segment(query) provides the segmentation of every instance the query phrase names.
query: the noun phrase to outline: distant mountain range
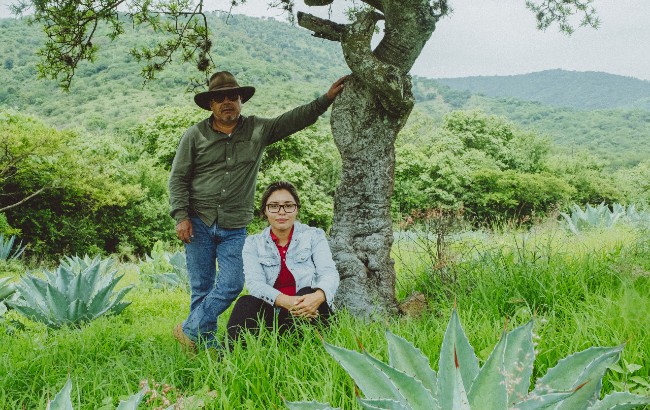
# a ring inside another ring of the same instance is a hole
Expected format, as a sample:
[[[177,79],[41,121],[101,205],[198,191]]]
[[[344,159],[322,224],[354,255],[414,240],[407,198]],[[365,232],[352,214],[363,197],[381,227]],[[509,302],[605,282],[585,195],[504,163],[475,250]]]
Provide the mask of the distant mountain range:
[[[568,71],[556,69],[520,75],[504,76],[478,76],[459,78],[449,78],[435,79],[440,83],[457,90],[463,90],[491,97],[502,98],[507,97],[527,101],[533,101],[560,107],[569,107],[579,109],[613,109],[617,108],[650,110],[650,81],[643,80],[600,72],[584,72]]]

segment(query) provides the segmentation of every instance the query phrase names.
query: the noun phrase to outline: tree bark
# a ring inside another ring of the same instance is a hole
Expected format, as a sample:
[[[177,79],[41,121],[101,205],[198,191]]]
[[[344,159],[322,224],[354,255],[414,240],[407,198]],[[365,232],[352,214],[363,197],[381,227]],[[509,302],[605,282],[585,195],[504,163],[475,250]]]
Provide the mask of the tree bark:
[[[341,283],[336,302],[340,306],[344,306],[356,316],[365,317],[396,312],[395,281],[394,263],[390,255],[393,238],[392,223],[390,213],[393,189],[395,158],[395,141],[402,122],[409,114],[394,118],[389,117],[374,93],[358,79],[352,78],[346,81],[345,92],[338,96],[332,111],[331,124],[334,138],[342,157],[342,169],[341,180],[336,192],[334,204],[334,216],[330,242],[335,261],[341,277]]]

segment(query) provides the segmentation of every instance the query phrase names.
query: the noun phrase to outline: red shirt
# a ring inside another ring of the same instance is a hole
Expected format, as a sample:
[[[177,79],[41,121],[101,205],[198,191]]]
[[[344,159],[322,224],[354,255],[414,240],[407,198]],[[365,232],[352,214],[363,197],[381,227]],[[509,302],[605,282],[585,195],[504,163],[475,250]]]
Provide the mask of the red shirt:
[[[279,246],[279,239],[271,229],[270,235],[277,247],[281,258],[281,262],[280,273],[273,286],[276,289],[288,296],[296,296],[296,285],[294,276],[287,267],[286,262],[286,254],[290,244],[294,228],[292,226],[289,236],[287,244],[283,246]]]

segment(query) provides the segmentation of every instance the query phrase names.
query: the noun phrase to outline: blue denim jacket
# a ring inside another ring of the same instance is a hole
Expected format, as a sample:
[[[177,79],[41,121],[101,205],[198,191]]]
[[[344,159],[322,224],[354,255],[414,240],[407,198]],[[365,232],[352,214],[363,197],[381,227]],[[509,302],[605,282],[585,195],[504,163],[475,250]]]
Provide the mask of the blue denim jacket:
[[[297,290],[308,287],[321,289],[325,294],[327,303],[331,308],[339,282],[339,275],[333,260],[324,230],[295,222],[292,238],[287,251],[286,262],[288,268],[294,276]],[[246,288],[251,295],[273,305],[277,297],[282,292],[272,287],[279,275],[281,264],[280,255],[276,245],[271,238],[269,226],[261,233],[247,237],[243,250],[243,257]]]

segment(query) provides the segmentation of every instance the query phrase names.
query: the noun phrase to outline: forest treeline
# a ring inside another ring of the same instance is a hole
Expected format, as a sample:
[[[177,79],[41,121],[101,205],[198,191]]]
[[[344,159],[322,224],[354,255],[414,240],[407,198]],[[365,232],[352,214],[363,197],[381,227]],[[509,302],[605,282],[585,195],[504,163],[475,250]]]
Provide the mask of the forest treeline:
[[[416,97],[421,102],[416,106],[434,118],[451,110],[477,110],[509,119],[524,128],[549,137],[556,145],[556,150],[566,153],[575,153],[582,150],[586,150],[605,160],[609,169],[616,169],[634,166],[650,157],[650,108],[597,108],[599,109],[565,107],[533,101],[533,94],[528,94],[520,99],[509,97],[492,97],[443,85],[437,80],[418,78],[414,85]],[[567,88],[566,99],[572,94],[578,101],[593,97],[601,86],[589,88],[585,82],[577,81],[584,89],[580,95],[570,82],[558,80],[553,90],[557,96],[562,88]],[[609,82],[610,86],[616,85],[620,79],[628,80],[634,83],[644,84],[644,81],[617,76],[605,75],[601,78],[606,81],[612,77],[616,80]],[[530,87],[534,86],[540,72],[521,76],[527,78]],[[593,73],[572,73],[571,79],[586,77],[590,77]],[[504,93],[523,80],[517,77],[517,81],[504,89]],[[650,100],[650,91],[644,91],[646,99]],[[514,90],[511,95],[519,95]]]
[[[80,67],[69,94],[59,91],[55,81],[37,79],[35,52],[42,34],[21,20],[0,20],[3,83],[0,88],[0,233],[19,235],[35,258],[53,259],[62,254],[115,253],[125,257],[147,253],[156,241],[174,242],[173,220],[168,216],[167,178],[174,151],[184,129],[208,114],[193,105],[188,74],[193,68],[176,64],[160,74],[159,79],[143,85],[138,66],[128,53],[147,32],[141,28],[127,34],[119,43],[104,42],[97,62]],[[650,203],[650,161],[641,156],[647,149],[649,111],[577,111],[512,100],[502,101],[454,90],[430,80],[416,78],[414,91],[419,102],[398,139],[393,215],[396,222],[430,209],[460,210],[476,224],[485,226],[506,221],[525,223],[576,203],[634,203],[640,205]],[[257,86],[256,96],[244,106],[244,114],[271,116],[321,95],[332,81],[347,72],[336,45],[309,36],[307,32],[278,21],[214,13],[209,16],[215,39],[213,53],[218,68],[232,70],[241,83]],[[275,179],[293,180],[303,197],[302,222],[328,228],[332,219],[332,201],[341,167],[326,116],[313,126],[266,150],[258,183],[258,191]],[[613,143],[609,159],[579,143],[577,134],[588,131],[626,140],[626,144]],[[554,132],[562,132],[562,125],[536,129],[554,118],[565,126],[564,139],[575,139],[570,149],[558,143]],[[614,159],[632,155],[635,159],[612,164]],[[260,229],[258,220],[249,229]],[[603,130],[597,123],[610,125]]]

